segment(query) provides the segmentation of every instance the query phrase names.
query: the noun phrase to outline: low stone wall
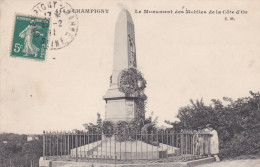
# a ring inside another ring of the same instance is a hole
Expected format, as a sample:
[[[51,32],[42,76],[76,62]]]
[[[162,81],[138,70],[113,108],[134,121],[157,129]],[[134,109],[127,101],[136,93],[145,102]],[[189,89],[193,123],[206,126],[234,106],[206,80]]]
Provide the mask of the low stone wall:
[[[203,164],[210,163],[215,161],[215,158],[211,157],[202,159],[185,162],[176,162],[158,163],[152,163],[134,164],[105,164],[90,162],[85,162],[59,161],[43,160],[43,158],[41,156],[39,163],[39,167],[192,167]]]

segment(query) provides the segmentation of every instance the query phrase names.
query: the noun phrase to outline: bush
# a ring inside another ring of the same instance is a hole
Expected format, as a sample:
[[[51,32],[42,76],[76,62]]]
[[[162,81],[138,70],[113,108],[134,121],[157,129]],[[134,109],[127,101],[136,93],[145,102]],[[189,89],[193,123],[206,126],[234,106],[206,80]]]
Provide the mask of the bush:
[[[128,127],[129,127],[129,123],[125,121],[118,121],[116,125],[116,129],[117,139],[116,137],[117,141],[125,141],[130,139],[130,133]]]
[[[103,123],[102,130],[104,135],[109,138],[112,137],[115,131],[114,132],[115,127],[114,129],[115,126],[113,122],[111,121],[104,121]]]

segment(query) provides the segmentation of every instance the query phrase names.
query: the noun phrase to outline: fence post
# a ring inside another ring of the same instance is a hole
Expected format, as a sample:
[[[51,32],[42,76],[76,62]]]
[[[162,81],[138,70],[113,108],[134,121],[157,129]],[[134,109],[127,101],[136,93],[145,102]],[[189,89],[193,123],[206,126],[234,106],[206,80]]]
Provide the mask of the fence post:
[[[85,147],[86,143],[86,133],[84,131],[83,135],[84,133],[84,157],[86,160],[86,151]]]
[[[135,138],[136,142],[136,154],[135,152],[136,156],[135,154],[136,158],[137,160],[138,158],[138,156],[137,151],[138,153],[137,149],[138,141],[137,143],[138,135],[137,137],[138,133],[136,129],[136,140]]]
[[[148,160],[148,132],[146,132],[146,157]]]
[[[210,148],[211,150],[210,146],[212,135],[208,135],[208,156],[212,155],[211,154]]]
[[[50,145],[49,149],[50,151],[50,156],[52,156],[52,148],[53,150],[52,143],[53,145],[52,138],[52,134],[53,133],[49,132],[50,141]]]
[[[100,141],[101,139],[101,161],[103,158],[103,145],[102,132],[100,132],[99,139]]]
[[[154,133],[152,129],[151,134],[151,143],[153,144],[153,132]],[[153,151],[153,145],[152,146],[152,160],[154,156]]]
[[[168,140],[169,134],[167,129],[166,132],[166,138],[167,136],[166,144],[169,145],[169,138]],[[168,146],[166,146],[166,157],[168,160]]]
[[[180,140],[181,148],[181,155],[183,155],[183,131],[181,134],[181,142]]]
[[[56,132],[56,147],[57,145],[56,152],[56,156],[60,155],[59,154],[59,139],[58,132]]]
[[[142,130],[140,134],[141,139],[141,155],[140,153],[141,159],[143,158],[143,154],[142,153],[143,152],[142,147],[143,139],[143,135]]]
[[[158,143],[157,147],[157,151],[158,159],[160,159],[159,146],[160,148],[159,139],[159,131],[157,131],[157,136],[156,134],[157,138],[157,145]]]
[[[45,154],[45,147],[46,149],[45,144],[46,144],[45,141],[45,131],[43,131],[43,160],[45,160],[46,159]]]
[[[67,150],[69,151],[67,152],[69,156],[70,154],[70,132],[68,132],[68,138],[67,142],[68,140],[67,147],[68,149]]]
[[[78,145],[78,140],[77,131],[76,134],[75,139],[75,143],[76,149],[75,147],[76,153],[76,163],[78,160],[78,147],[77,149]]]
[[[79,150],[80,148],[79,156],[81,160],[82,155],[81,154],[81,148],[82,142],[81,144],[82,135],[82,131],[79,131]]]
[[[115,158],[114,156],[115,160],[115,166],[116,164],[116,158],[117,160],[116,153],[116,138],[117,134],[116,133],[114,134],[115,138],[114,142],[115,154]]]
[[[164,149],[163,151],[164,139],[164,135],[163,137],[164,133],[164,130],[162,130],[162,153],[161,151],[162,155],[161,153],[162,158],[164,158],[164,153],[163,155]]]
[[[185,156],[187,156],[188,152],[188,133],[186,133],[185,137],[186,135],[185,140]]]
[[[63,132],[61,130],[60,135],[60,143],[59,141],[60,147],[60,153],[59,151],[60,154],[60,158],[62,156],[63,146]]]

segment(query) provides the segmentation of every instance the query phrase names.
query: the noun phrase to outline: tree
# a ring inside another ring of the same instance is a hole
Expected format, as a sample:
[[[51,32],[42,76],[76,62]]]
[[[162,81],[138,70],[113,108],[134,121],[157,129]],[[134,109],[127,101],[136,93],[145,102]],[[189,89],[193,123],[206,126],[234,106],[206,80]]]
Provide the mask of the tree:
[[[259,92],[254,93],[250,91],[251,96],[247,97],[239,98],[235,100],[224,96],[223,100],[229,104],[224,106],[220,100],[214,99],[212,100],[212,104],[208,105],[205,105],[202,99],[194,101],[190,100],[191,104],[180,108],[177,116],[180,120],[180,122],[175,122],[165,121],[169,124],[178,129],[181,127],[185,129],[189,129],[196,130],[201,127],[205,127],[206,124],[212,124],[219,134],[220,148],[220,156],[227,157],[232,157],[242,155],[259,154],[260,146],[259,136],[260,126],[260,96]]]
[[[102,132],[102,121],[100,113],[97,113],[97,119],[96,124],[91,123],[87,123],[83,124],[84,128],[89,132],[87,133],[96,134],[101,134]]]

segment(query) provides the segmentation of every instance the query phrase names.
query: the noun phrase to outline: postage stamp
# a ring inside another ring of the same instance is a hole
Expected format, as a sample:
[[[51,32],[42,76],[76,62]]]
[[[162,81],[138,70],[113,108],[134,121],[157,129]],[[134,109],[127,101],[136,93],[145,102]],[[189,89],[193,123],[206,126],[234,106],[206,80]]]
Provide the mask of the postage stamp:
[[[23,15],[16,15],[15,18],[15,23],[13,35],[13,38],[11,46],[11,56],[16,57],[28,58],[38,60],[45,60],[46,58],[46,51],[48,38],[49,30],[50,19]]]
[[[70,4],[67,3],[62,1],[50,0],[52,1],[46,1],[37,3],[32,9],[35,16],[47,17],[51,19],[51,24],[49,32],[50,37],[49,38],[49,49],[52,50],[57,50],[65,47],[71,43],[74,39],[77,33],[78,29],[78,21],[77,14],[73,12],[73,9]]]

